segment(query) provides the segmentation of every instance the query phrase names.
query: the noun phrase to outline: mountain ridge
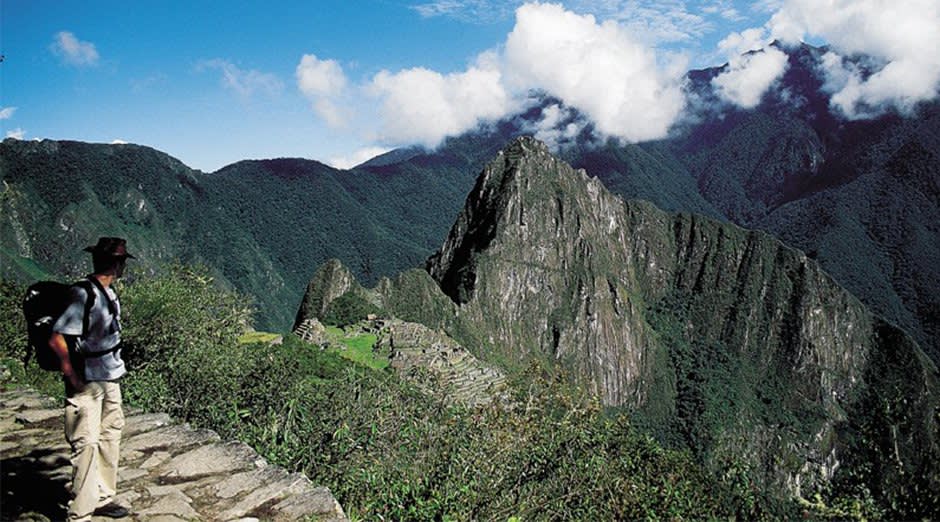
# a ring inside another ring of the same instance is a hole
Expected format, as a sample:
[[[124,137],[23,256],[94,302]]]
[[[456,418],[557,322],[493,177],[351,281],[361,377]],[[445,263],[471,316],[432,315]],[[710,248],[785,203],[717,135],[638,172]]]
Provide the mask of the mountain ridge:
[[[709,81],[721,68],[690,72],[689,93],[709,102],[690,107],[694,117],[674,128],[666,139],[636,145],[592,138],[590,121],[572,141],[560,143],[559,155],[574,166],[588,170],[624,199],[646,199],[669,211],[690,211],[768,231],[820,261],[831,274],[877,312],[912,333],[935,362],[940,362],[940,317],[931,311],[940,307],[940,269],[936,263],[940,232],[933,224],[940,220],[936,156],[940,148],[940,103],[924,102],[906,116],[889,112],[871,120],[847,121],[830,107],[819,70],[820,49],[803,45],[779,48],[788,54],[788,70],[755,109],[741,110],[719,100]],[[318,162],[302,163],[308,171],[331,174],[312,176],[308,187],[297,183],[290,194],[265,181],[272,170],[262,163],[236,163],[225,168],[244,171],[246,195],[225,186],[225,178],[195,171],[183,176],[185,190],[177,196],[193,203],[168,213],[209,222],[254,223],[252,238],[238,231],[220,232],[239,252],[228,252],[214,245],[221,242],[170,217],[162,219],[176,228],[155,235],[135,228],[141,220],[118,207],[126,202],[96,185],[74,191],[88,201],[68,210],[62,201],[36,201],[42,220],[26,218],[27,201],[37,194],[8,181],[20,166],[4,163],[5,201],[4,216],[17,216],[16,223],[1,222],[5,277],[33,279],[53,273],[80,275],[84,269],[77,251],[102,228],[163,245],[145,254],[154,259],[180,258],[223,267],[218,276],[259,301],[263,328],[288,329],[294,309],[315,266],[333,257],[341,258],[367,283],[418,265],[436,249],[483,164],[515,136],[538,132],[547,108],[559,106],[580,122],[577,112],[545,94],[522,113],[446,141],[435,151],[408,148],[390,152],[351,171],[335,171]],[[26,166],[25,174],[52,181],[51,186],[73,186],[85,175],[113,175],[118,184],[129,178],[130,158],[119,164],[106,159],[133,150],[133,145],[95,145],[95,158],[45,158],[40,169]],[[281,223],[288,218],[298,221],[307,256],[281,254],[284,242],[265,242],[280,233],[262,223]],[[322,215],[318,210],[324,182],[343,197],[347,226],[326,211],[336,198],[324,202]],[[164,159],[142,155],[135,160],[143,168],[172,178],[176,169]],[[86,239],[64,242],[53,235],[58,218],[81,222],[73,232]],[[37,242],[36,255],[21,247],[32,229],[49,238]],[[181,236],[193,244],[210,246],[209,256],[179,244]],[[218,204],[199,200],[199,191],[211,186]],[[6,140],[3,155],[30,144]],[[362,235],[351,240],[328,237],[336,231]],[[285,208],[282,199],[299,201]],[[243,217],[247,205],[254,217]]]

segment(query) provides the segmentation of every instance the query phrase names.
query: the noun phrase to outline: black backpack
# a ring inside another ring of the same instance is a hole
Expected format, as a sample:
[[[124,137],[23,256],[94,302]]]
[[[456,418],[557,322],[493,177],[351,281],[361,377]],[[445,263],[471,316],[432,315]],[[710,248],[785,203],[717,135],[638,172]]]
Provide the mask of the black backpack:
[[[94,304],[96,294],[89,279],[70,285],[52,281],[43,281],[35,283],[28,288],[22,304],[23,312],[26,319],[28,332],[28,343],[24,362],[25,366],[34,353],[39,367],[49,371],[58,371],[62,368],[59,358],[49,346],[49,340],[52,334],[52,328],[55,322],[62,314],[70,303],[71,286],[79,286],[86,290],[88,297],[85,304],[83,324],[83,333],[87,331],[89,312]]]

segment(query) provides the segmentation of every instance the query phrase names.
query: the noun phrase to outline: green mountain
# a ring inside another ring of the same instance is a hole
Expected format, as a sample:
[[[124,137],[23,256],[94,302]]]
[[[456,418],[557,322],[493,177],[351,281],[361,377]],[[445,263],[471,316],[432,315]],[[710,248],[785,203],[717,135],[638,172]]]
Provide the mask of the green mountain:
[[[101,235],[125,236],[138,258],[137,269],[149,273],[173,259],[206,264],[222,282],[256,299],[260,327],[286,331],[315,266],[334,256],[351,266],[368,283],[422,263],[447,229],[441,216],[454,214],[472,179],[462,184],[449,163],[465,165],[465,158],[436,161],[423,169],[404,164],[394,168],[378,167],[345,173],[311,160],[287,159],[239,162],[211,174],[193,170],[165,154],[143,146],[48,141],[32,142],[9,139],[0,144],[0,170],[2,177],[0,236],[0,269],[4,278],[26,282],[44,278],[78,278],[89,270],[90,263],[82,249]]]
[[[827,488],[867,489],[897,517],[924,517],[940,508],[940,445],[937,415],[940,393],[937,368],[909,335],[873,314],[825,273],[817,262],[766,234],[692,214],[665,212],[644,201],[625,201],[608,191],[600,181],[554,157],[542,143],[524,137],[512,143],[484,168],[441,249],[428,260],[427,272],[411,271],[365,291],[337,262],[327,264],[310,285],[297,322],[316,316],[350,294],[398,317],[442,329],[483,358],[513,369],[532,359],[556,362],[567,368],[607,405],[627,411],[665,443],[689,449],[716,474],[726,473],[728,464],[742,459],[759,488],[807,498]]]

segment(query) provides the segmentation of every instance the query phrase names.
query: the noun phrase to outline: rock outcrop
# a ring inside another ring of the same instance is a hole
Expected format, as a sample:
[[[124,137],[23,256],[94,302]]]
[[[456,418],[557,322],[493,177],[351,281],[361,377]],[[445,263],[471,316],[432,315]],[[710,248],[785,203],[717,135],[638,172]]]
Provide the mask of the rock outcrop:
[[[327,488],[314,486],[305,476],[270,465],[251,448],[241,442],[223,442],[215,432],[195,429],[176,423],[165,414],[143,413],[126,408],[126,424],[122,439],[117,501],[132,508],[132,515],[124,520],[157,521],[216,520],[220,521],[309,520],[338,522],[347,520],[341,507]],[[68,499],[67,484],[71,477],[68,446],[63,437],[64,414],[61,405],[30,390],[0,391],[0,422],[2,461],[2,501],[0,505],[3,520],[63,520]],[[95,521],[111,520],[96,516]]]
[[[292,332],[306,342],[316,345],[322,345],[328,342],[328,338],[326,334],[326,328],[315,316],[301,320]]]

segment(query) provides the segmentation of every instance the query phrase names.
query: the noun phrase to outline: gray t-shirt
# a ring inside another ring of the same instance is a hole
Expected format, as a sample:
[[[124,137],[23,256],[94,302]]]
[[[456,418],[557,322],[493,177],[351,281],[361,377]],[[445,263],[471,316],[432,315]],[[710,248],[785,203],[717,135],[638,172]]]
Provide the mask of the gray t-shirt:
[[[95,293],[94,303],[88,313],[88,332],[83,332],[85,305],[88,295],[83,285],[73,285],[71,289],[70,304],[53,326],[53,331],[66,335],[77,336],[76,351],[81,355],[84,362],[84,376],[86,381],[109,381],[118,379],[127,373],[119,348],[112,350],[120,345],[120,304],[114,291],[110,288],[104,288],[92,283],[92,288]]]

